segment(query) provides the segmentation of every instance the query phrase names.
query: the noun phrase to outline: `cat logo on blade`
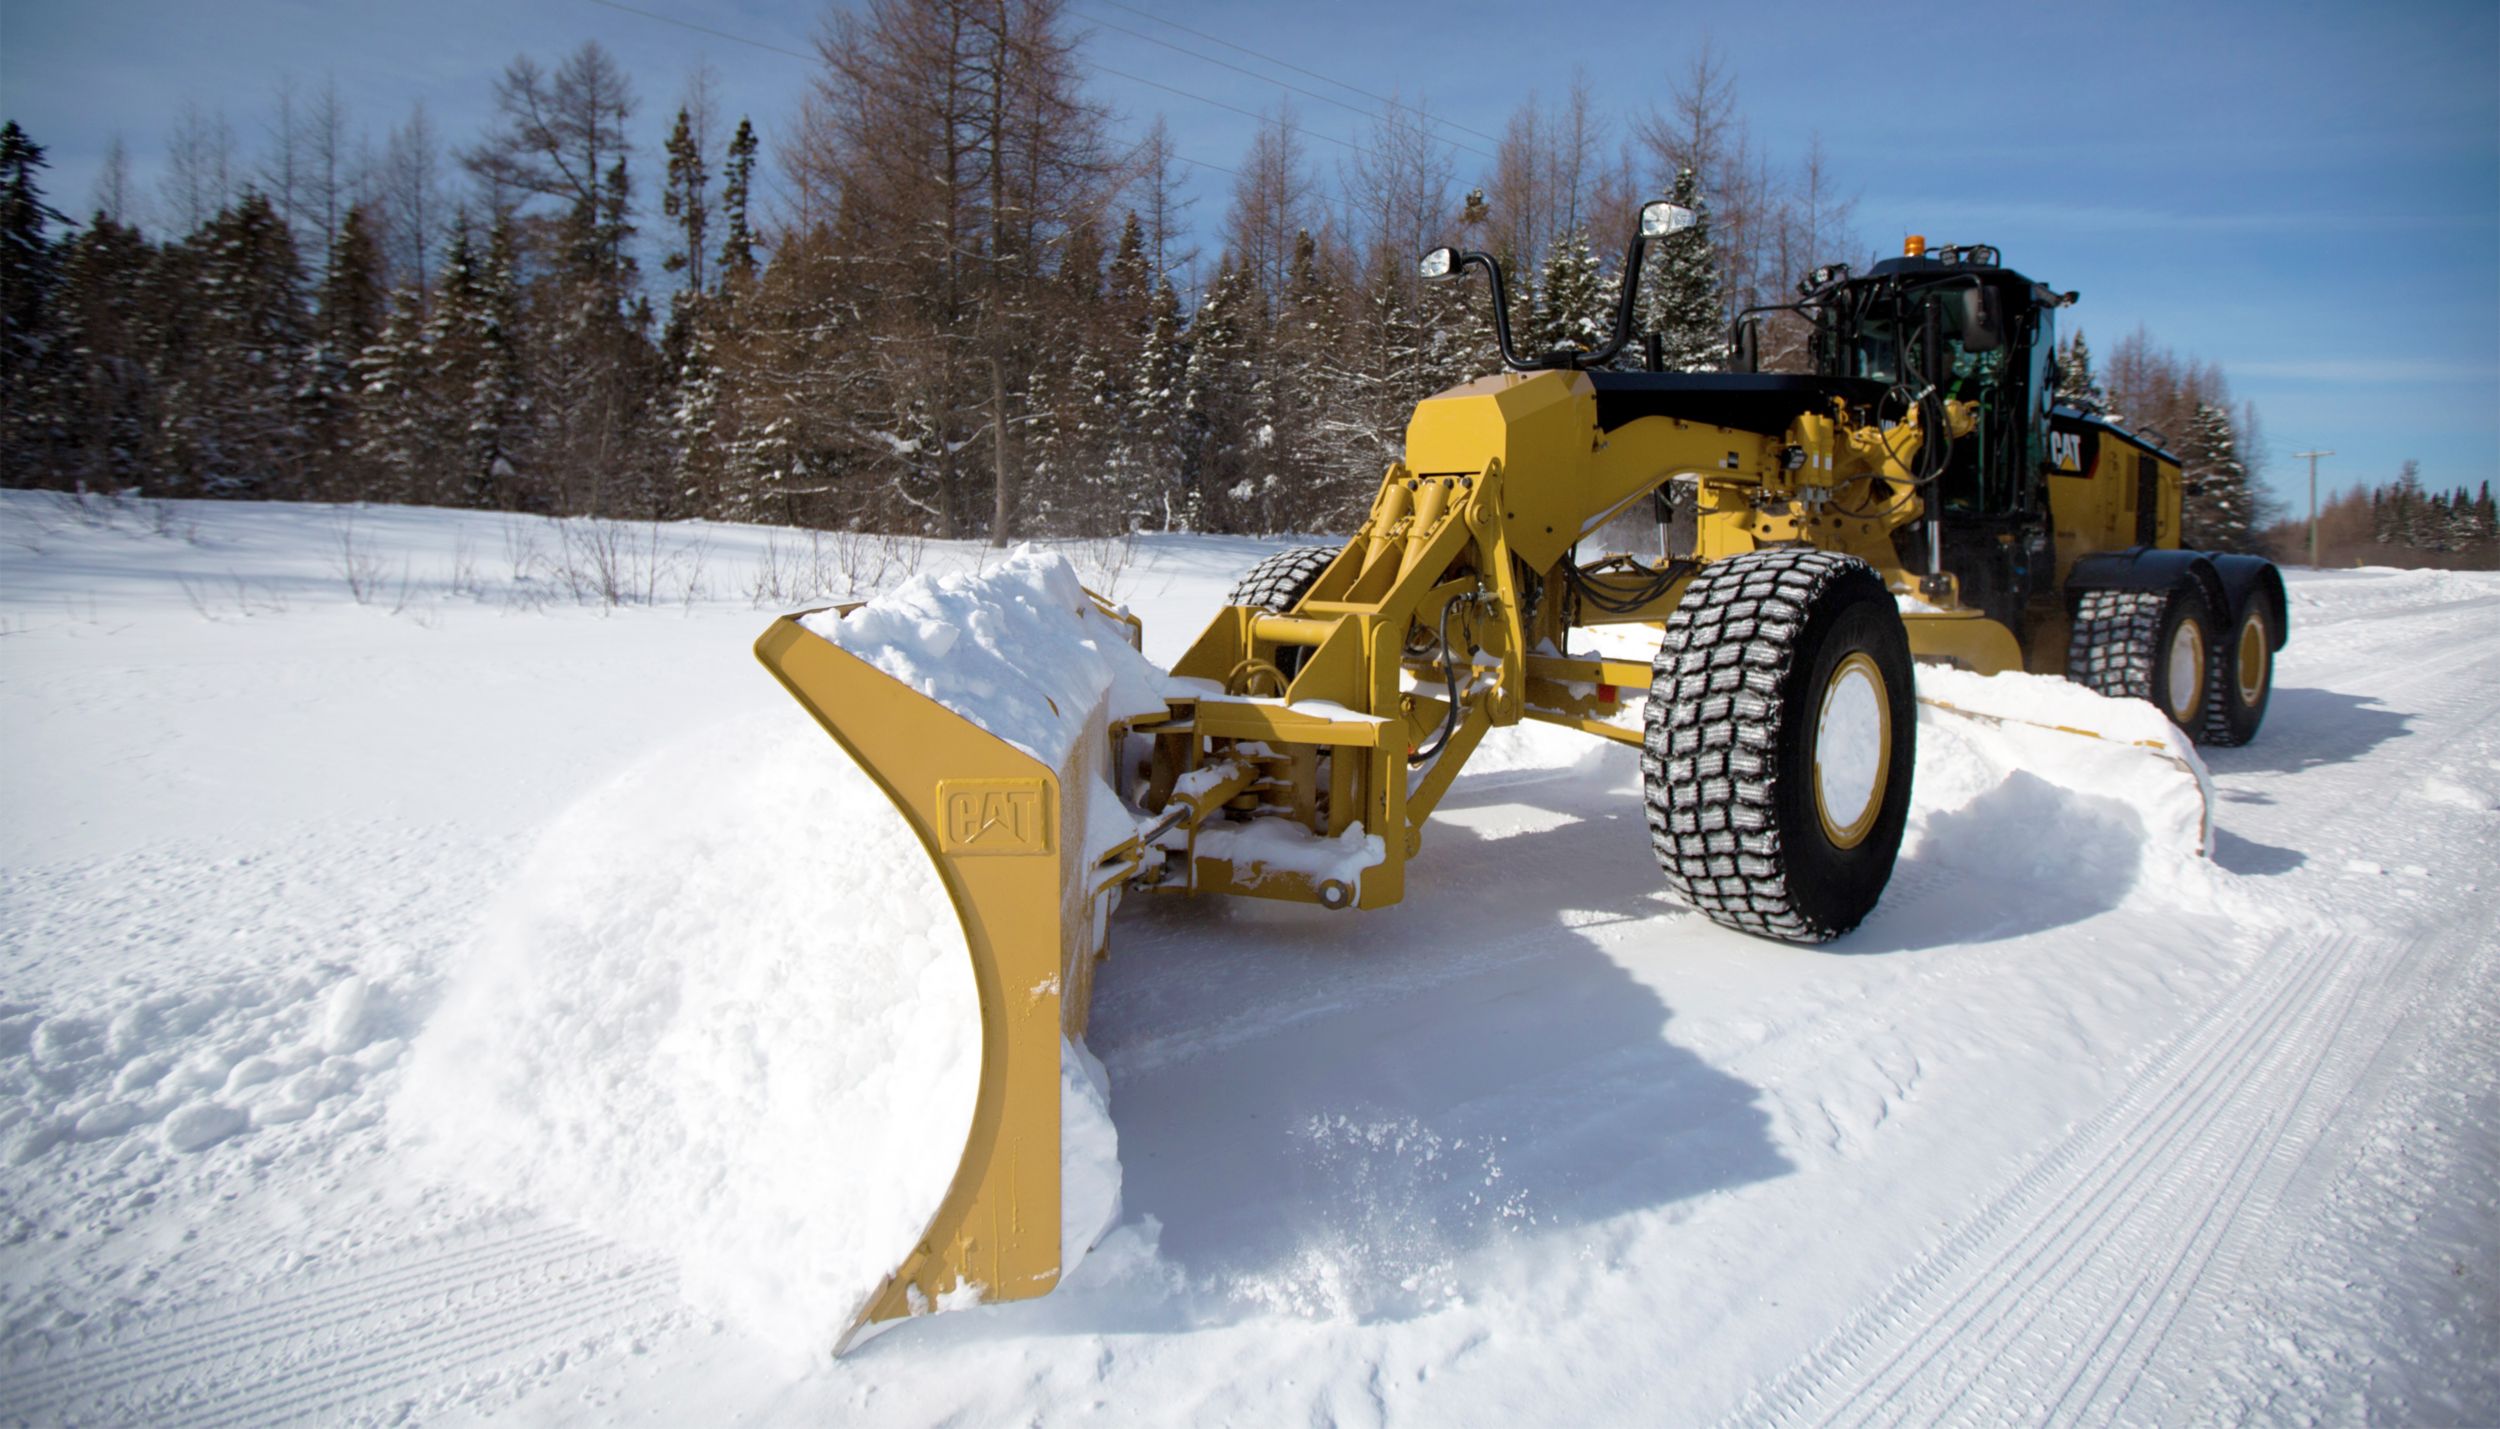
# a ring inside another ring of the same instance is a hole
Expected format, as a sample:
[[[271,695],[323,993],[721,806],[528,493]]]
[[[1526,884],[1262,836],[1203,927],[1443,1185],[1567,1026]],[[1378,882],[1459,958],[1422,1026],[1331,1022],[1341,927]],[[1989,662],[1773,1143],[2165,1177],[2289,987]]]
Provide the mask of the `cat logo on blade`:
[[[940,781],[938,793],[943,820],[943,852],[973,855],[1017,855],[1050,853],[1047,786],[1041,778],[1022,779]]]

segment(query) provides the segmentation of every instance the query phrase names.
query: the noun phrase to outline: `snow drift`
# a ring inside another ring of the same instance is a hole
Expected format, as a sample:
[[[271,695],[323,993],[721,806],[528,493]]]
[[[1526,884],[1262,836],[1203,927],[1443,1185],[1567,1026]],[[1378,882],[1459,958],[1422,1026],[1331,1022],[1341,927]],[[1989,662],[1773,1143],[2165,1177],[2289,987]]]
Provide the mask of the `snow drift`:
[[[981,1017],[956,911],[919,845],[882,793],[797,711],[716,728],[649,757],[554,822],[498,902],[465,970],[419,1040],[396,1112],[444,1168],[484,1190],[677,1258],[690,1298],[791,1350],[822,1352],[915,1239],[951,1180],[970,1125],[979,1070]]]
[[[1921,715],[1910,851],[1926,850],[1969,870],[2038,880],[2105,879],[2124,887],[2146,877],[2163,882],[2202,864],[2212,854],[2211,787],[2205,765],[2188,739],[2148,702],[2111,698],[2059,678],[2014,672],[1985,676],[1938,665],[1919,665],[1916,676]]]
[[[981,1014],[959,916],[909,825],[843,751],[795,710],[722,728],[651,756],[552,824],[498,905],[466,971],[421,1040],[398,1111],[445,1167],[479,1188],[674,1257],[695,1300],[798,1352],[826,1349],[923,1232],[950,1185],[969,1134],[980,1072]],[[1026,549],[987,573],[919,577],[845,619],[817,616],[815,629],[1037,757],[1063,762],[1095,709],[1160,710],[1160,676],[1089,601],[1065,559]],[[1102,1065],[1073,1042],[1063,1050],[1063,1274],[1118,1219],[1119,1171]],[[1133,825],[1106,786],[1089,801],[1089,842],[1117,843]]]

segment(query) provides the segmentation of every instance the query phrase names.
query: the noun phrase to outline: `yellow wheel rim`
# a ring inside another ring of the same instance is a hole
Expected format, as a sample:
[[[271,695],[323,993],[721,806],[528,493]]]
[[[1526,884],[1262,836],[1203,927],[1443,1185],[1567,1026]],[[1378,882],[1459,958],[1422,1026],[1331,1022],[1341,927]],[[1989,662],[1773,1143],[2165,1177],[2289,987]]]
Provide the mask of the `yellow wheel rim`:
[[[2252,609],[2244,620],[2239,634],[2236,666],[2238,690],[2243,707],[2253,708],[2263,696],[2268,682],[2270,651],[2268,634],[2260,611]]]
[[[2205,679],[2205,645],[2200,621],[2192,618],[2180,621],[2169,644],[2165,682],[2169,705],[2182,725],[2191,722],[2200,711]]]
[[[1853,848],[1867,838],[1883,806],[1889,778],[1890,718],[1888,691],[1882,671],[1868,653],[1852,652],[1834,668],[1818,705],[1813,761],[1813,780],[1817,813],[1826,838],[1837,848]]]

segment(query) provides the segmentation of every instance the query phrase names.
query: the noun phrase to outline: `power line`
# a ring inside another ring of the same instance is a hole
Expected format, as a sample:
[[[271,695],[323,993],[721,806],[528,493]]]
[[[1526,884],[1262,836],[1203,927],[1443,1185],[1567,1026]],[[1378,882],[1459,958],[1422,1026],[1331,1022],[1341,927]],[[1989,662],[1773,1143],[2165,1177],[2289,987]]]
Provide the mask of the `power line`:
[[[1141,31],[1096,17],[1091,23],[1122,33],[1208,64],[1213,64],[1268,84],[1341,108],[1369,119],[1379,120],[1386,117],[1379,112],[1268,76],[1242,66],[1171,43]],[[1490,152],[1446,137],[1430,136],[1455,148],[1490,159],[1496,156]]]
[[[620,0],[589,0],[598,5],[810,63],[819,62],[822,57],[620,3]],[[1099,72],[1230,111],[1266,123],[1267,115],[1088,60],[1079,61]],[[1324,132],[1280,121],[1280,128],[1330,142],[1368,157],[1379,157],[1366,147]]]
[[[769,52],[814,63],[819,56],[760,41],[718,29],[620,3],[616,0],[590,0],[591,3]]]
[[[1356,153],[1371,157],[1378,157],[1367,147],[1322,131],[1306,128],[1224,101],[1139,76],[1090,60],[1083,60],[1084,64],[1100,73],[1106,74],[1230,111],[1264,123],[1274,122],[1288,131],[1326,140]]]
[[[617,0],[590,0],[590,3],[805,62],[818,63],[823,57],[621,3]],[[1230,111],[1264,123],[1271,122],[1267,115],[1087,60],[1079,61],[1099,72]],[[1275,120],[1289,131],[1325,140],[1366,156],[1376,157],[1368,148],[1330,134]],[[1353,215],[1343,201],[1314,193],[1313,199],[1353,228]],[[1239,171],[1174,152],[1172,156],[1184,163],[1241,178]]]
[[[1406,109],[1428,122],[1463,132],[1496,144],[1502,142],[1498,137],[1449,120],[1434,117],[1426,111],[1393,98],[1376,94],[1349,83],[1224,39],[1117,0],[1092,0],[1113,7],[1306,76],[1393,107]]]

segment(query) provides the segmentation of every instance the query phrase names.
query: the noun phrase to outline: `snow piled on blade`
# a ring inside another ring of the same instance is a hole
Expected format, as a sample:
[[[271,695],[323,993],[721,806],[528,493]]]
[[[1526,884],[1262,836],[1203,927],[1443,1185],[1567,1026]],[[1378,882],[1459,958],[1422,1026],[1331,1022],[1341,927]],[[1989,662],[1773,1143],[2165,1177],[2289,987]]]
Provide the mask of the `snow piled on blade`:
[[[951,1183],[970,1130],[980,1066],[981,1015],[959,919],[922,847],[882,792],[797,710],[730,723],[646,759],[551,824],[492,912],[443,1005],[419,1040],[394,1114],[439,1169],[480,1189],[675,1258],[690,1300],[795,1354],[822,1354],[923,1231]]]
[[[804,618],[803,626],[1052,767],[1062,767],[1100,705],[1113,720],[1163,712],[1169,677],[1130,646],[1124,629],[1095,606],[1066,557],[1027,544],[985,571],[923,574],[845,617],[828,610]]]

